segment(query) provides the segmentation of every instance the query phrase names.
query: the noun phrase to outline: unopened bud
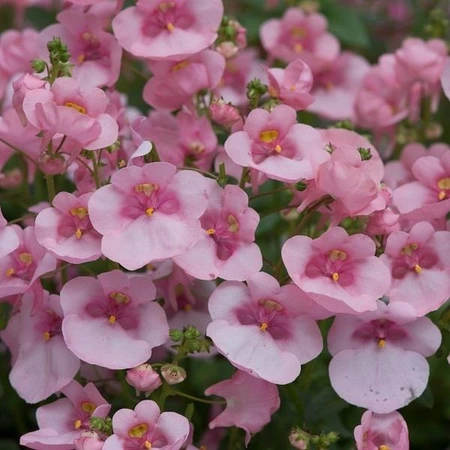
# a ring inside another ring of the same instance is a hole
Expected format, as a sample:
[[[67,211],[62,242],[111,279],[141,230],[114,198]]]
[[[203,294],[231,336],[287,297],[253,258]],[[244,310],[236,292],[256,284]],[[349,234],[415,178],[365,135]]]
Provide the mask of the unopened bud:
[[[357,149],[360,154],[362,162],[363,161],[367,161],[371,159],[372,157],[371,150],[368,148],[359,147],[358,149]]]
[[[46,65],[45,61],[41,60],[33,60],[32,62],[32,66],[33,70],[37,73],[41,73],[45,71],[46,67]]]
[[[53,154],[43,153],[39,159],[39,164],[42,171],[47,175],[55,175],[64,173],[66,168],[66,164],[65,160],[63,156],[58,154]]]
[[[212,120],[218,124],[223,126],[229,128],[241,119],[240,113],[238,109],[230,103],[226,103],[221,97],[220,99],[216,98],[212,102],[209,108],[211,115]]]
[[[76,450],[100,450],[104,447],[104,442],[95,431],[84,431],[79,438],[74,439],[73,443]]]
[[[184,335],[182,331],[177,329],[171,329],[169,332],[169,336],[172,341],[175,342],[180,342],[183,338]]]
[[[181,367],[169,364],[166,364],[161,369],[161,374],[165,380],[169,385],[173,385],[178,384],[182,382],[186,379],[187,375],[185,370]]]
[[[302,450],[308,450],[310,447],[310,435],[302,430],[298,428],[294,428],[291,432],[289,436],[289,441],[292,446],[297,449]]]
[[[184,330],[184,335],[186,339],[191,340],[196,339],[201,336],[201,334],[197,329],[197,328],[191,325],[188,325]]]
[[[152,392],[159,388],[162,384],[160,377],[157,372],[153,370],[152,366],[149,364],[141,364],[141,365],[127,371],[126,377],[126,381],[137,390],[137,395],[139,395],[139,392],[145,392],[147,396]]]

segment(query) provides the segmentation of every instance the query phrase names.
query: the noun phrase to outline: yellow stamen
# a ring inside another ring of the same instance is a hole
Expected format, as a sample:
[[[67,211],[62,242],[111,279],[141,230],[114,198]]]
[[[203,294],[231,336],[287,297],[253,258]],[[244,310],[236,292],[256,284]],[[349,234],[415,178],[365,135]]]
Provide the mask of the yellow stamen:
[[[268,328],[268,324],[264,322],[260,324],[260,327],[261,331],[265,332]]]
[[[386,445],[383,445],[379,446],[378,450],[390,450],[390,447]]]
[[[148,430],[148,426],[145,424],[142,424],[138,425],[129,430],[128,435],[133,438],[141,438],[146,434]]]
[[[85,59],[85,55],[84,54],[80,54],[79,56],[78,54],[77,60],[79,64],[83,63]]]
[[[347,259],[348,255],[344,252],[343,251],[334,249],[329,252],[329,258],[334,262],[338,260],[341,261],[343,261]]]
[[[14,268],[10,268],[6,270],[6,275],[7,277],[11,277],[15,274],[15,270]]]
[[[86,114],[86,109],[80,105],[77,104],[72,102],[65,102],[64,106],[74,109],[80,113],[82,114]]]
[[[160,11],[164,13],[175,6],[175,3],[173,2],[161,2],[159,6]]]
[[[74,208],[70,210],[71,215],[75,217],[75,216],[82,220],[87,216],[88,216],[88,211],[87,209],[83,207],[78,207],[80,208]]]
[[[82,230],[78,228],[75,233],[76,240],[77,239],[81,239],[81,238],[83,234]]]
[[[450,177],[445,177],[447,178],[440,179],[437,183],[438,188],[442,190],[450,190]]]
[[[175,26],[171,23],[169,22],[166,26],[166,27],[169,32],[173,32],[175,30]]]
[[[119,169],[122,168],[126,167],[127,163],[124,159],[121,159],[118,163],[118,165],[117,163]]]
[[[300,53],[302,52],[304,48],[302,44],[298,43],[294,45],[294,50],[296,53]]]
[[[277,146],[276,144],[275,151],[277,153],[281,153],[282,149],[282,147],[278,144]]]
[[[85,412],[91,414],[95,411],[96,407],[93,403],[89,402],[83,402],[81,405],[81,409]]]
[[[32,254],[25,252],[19,254],[19,260],[24,264],[28,266],[32,264],[33,260]]]
[[[279,312],[283,310],[284,308],[282,305],[275,301],[268,299],[260,299],[258,304],[269,310]]]
[[[207,447],[205,445],[201,445],[203,446],[200,446],[199,450],[207,450]]]
[[[328,91],[333,89],[334,85],[332,82],[328,81],[325,84],[325,89],[328,90]]]
[[[150,197],[153,192],[158,190],[158,185],[157,185],[153,183],[143,183],[136,186],[135,187],[135,191],[138,193],[143,193],[145,196]]]
[[[148,450],[151,450],[152,449],[152,445],[150,441],[146,440],[144,443],[144,447]]]
[[[82,38],[87,41],[90,41],[94,39],[94,37],[92,33],[88,32],[85,32],[82,34]]]
[[[442,200],[446,199],[447,196],[446,191],[440,191],[438,195],[438,199],[442,201]]]
[[[307,31],[305,28],[301,27],[293,27],[290,31],[292,37],[297,38],[302,38],[306,36],[307,35]]]
[[[146,213],[149,217],[153,215],[154,211],[154,208],[153,208],[149,207],[151,208],[146,209],[145,213],[146,211]]]
[[[111,315],[109,318],[109,322],[110,324],[114,324],[115,323],[117,319],[115,315]]]
[[[110,293],[110,298],[116,302],[118,304],[127,304],[130,302],[130,298],[126,295],[120,292],[114,292]]]
[[[189,312],[193,309],[191,304],[186,304],[183,309],[185,310],[183,311]]]
[[[205,147],[201,142],[195,141],[189,144],[189,149],[192,153],[197,154],[201,154],[205,151]]]
[[[184,61],[182,61],[174,65],[171,70],[172,72],[176,72],[181,70],[189,66],[190,64],[190,62],[186,60]]]
[[[211,228],[207,230],[206,229],[206,233],[209,235],[214,235],[216,232],[216,230],[212,228]]]
[[[49,341],[51,339],[51,335],[50,332],[47,331],[43,333],[43,336],[45,341]]]
[[[227,219],[228,220],[229,228],[228,226],[229,231],[233,233],[237,233],[239,230],[239,224],[237,220],[234,216],[230,214]]]
[[[259,137],[262,142],[269,143],[273,143],[279,136],[279,132],[276,130],[267,130],[260,133]]]
[[[295,85],[291,85],[289,89],[294,92],[297,90],[296,86]]]
[[[75,421],[74,425],[75,429],[77,429],[81,428],[82,424],[82,421],[78,419],[78,420]]]
[[[414,271],[419,274],[420,272],[421,274],[422,269],[420,265],[416,264],[414,267]]]
[[[269,85],[268,91],[269,95],[274,98],[278,98],[278,94],[279,95],[277,91],[274,87],[270,86]]]
[[[412,243],[405,246],[401,249],[400,254],[403,255],[411,256],[415,250],[416,251],[418,248],[418,244],[414,243]]]
[[[333,281],[337,282],[339,279],[339,274],[336,272],[332,274],[332,277]]]
[[[386,341],[384,339],[380,339],[378,343],[378,347],[381,349],[385,348],[386,344]]]

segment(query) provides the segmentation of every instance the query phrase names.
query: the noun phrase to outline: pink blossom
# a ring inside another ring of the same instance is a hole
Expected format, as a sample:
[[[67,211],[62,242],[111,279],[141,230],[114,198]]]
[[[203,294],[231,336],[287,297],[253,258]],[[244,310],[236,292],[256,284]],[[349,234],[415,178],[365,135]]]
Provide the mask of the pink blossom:
[[[314,102],[314,98],[310,93],[313,82],[313,76],[310,67],[300,59],[296,59],[289,64],[285,69],[277,68],[271,68],[267,70],[269,82],[269,94],[274,98],[276,98],[286,105],[290,106],[298,111],[306,109],[310,104]]]
[[[75,79],[67,77],[57,79],[49,89],[44,88],[31,90],[25,96],[23,104],[23,110],[28,121],[37,128],[45,132],[49,141],[56,134],[64,135],[77,141],[86,149],[93,150],[111,146],[118,138],[118,127],[116,122],[106,111],[108,99],[105,93],[99,88],[84,89]]]
[[[84,13],[81,9],[71,8],[59,13],[57,17],[59,24],[53,24],[41,31],[40,35],[41,41],[44,45],[56,35],[66,44],[71,55],[70,61],[74,66],[72,73],[73,77],[86,89],[94,87],[113,86],[117,81],[120,74],[122,50],[114,36],[102,30],[103,23],[102,18],[90,12]]]
[[[408,113],[408,87],[402,84],[397,77],[397,61],[394,55],[387,54],[380,57],[378,64],[372,67],[364,77],[361,88],[356,97],[355,104],[355,110],[357,123],[363,127],[374,129],[382,129],[397,123],[407,117]]]
[[[235,106],[230,103],[226,103],[222,98],[214,98],[210,105],[209,110],[211,115],[211,119],[218,124],[226,128],[231,128],[235,124],[241,120],[241,116],[239,111]]]
[[[280,287],[277,281],[269,275],[261,272],[248,279],[248,287],[238,282],[226,282],[217,287],[209,301],[209,309],[213,322],[208,326],[207,334],[213,341],[216,347],[235,367],[272,383],[285,384],[293,382],[300,374],[301,366],[318,356],[322,349],[322,340],[318,326],[308,314],[310,310],[308,300],[304,300],[306,296],[294,284]]]
[[[210,46],[217,37],[216,31],[220,24],[223,13],[223,5],[221,0],[211,0],[207,2],[200,0],[173,0],[169,2],[164,0],[138,0],[136,6],[128,8],[120,12],[113,20],[113,26],[114,32],[121,46],[135,56],[147,58],[154,60],[161,59],[167,59],[178,60],[201,51]]]
[[[8,222],[4,217],[0,207],[0,260],[17,249],[20,244],[19,237],[13,227],[8,226]]]
[[[168,112],[158,111],[152,111],[148,118],[140,117],[133,121],[133,128],[142,139],[152,141],[156,147],[161,161],[168,162],[178,167],[195,166],[204,170],[209,170],[218,145],[217,137],[212,128],[211,124],[205,116],[201,117],[182,111],[175,117]]]
[[[192,97],[200,91],[204,89],[212,89],[217,87],[223,75],[225,67],[225,60],[223,56],[218,53],[211,50],[204,50],[204,51],[177,62],[168,60],[164,61],[154,61],[149,64],[150,69],[154,76],[147,82],[144,88],[143,97],[146,102],[155,108],[159,109],[172,110],[179,109],[183,104],[192,107]]]
[[[155,401],[145,400],[138,404],[134,410],[126,409],[121,409],[114,414],[113,419],[113,428],[114,434],[107,439],[104,446],[103,450],[129,450],[133,449],[172,450],[180,450],[186,441],[189,433],[189,423],[187,419],[179,414],[171,412],[161,412]]]
[[[320,71],[314,75],[314,85],[311,93],[314,99],[314,101],[308,110],[330,120],[354,119],[354,104],[357,93],[370,66],[364,58],[356,54],[349,52],[342,52],[337,58],[326,66]]]
[[[26,73],[26,74],[14,81],[12,85],[14,90],[12,101],[12,105],[16,111],[20,118],[23,126],[25,127],[27,123],[27,119],[23,110],[23,102],[26,94],[30,91],[36,89],[40,89],[45,87],[46,82],[38,77]]]
[[[325,65],[336,59],[340,48],[338,40],[334,36],[327,32],[327,19],[321,14],[316,13],[306,14],[301,8],[289,8],[285,13],[281,19],[271,19],[263,24],[260,32],[262,44],[271,57],[281,59],[285,61],[290,62],[300,58],[311,67],[313,73],[319,70]]]
[[[370,411],[365,411],[362,417],[361,422],[354,430],[354,434],[357,446],[357,450],[377,450],[381,449],[404,450],[409,450],[409,441],[407,425],[401,414],[396,411],[386,414],[377,414]]]
[[[46,273],[52,271],[56,268],[56,259],[51,255],[37,242],[34,227],[29,225],[25,230],[16,225],[10,227],[17,235],[19,242],[18,248],[3,257],[0,261],[0,299],[11,295],[22,294],[40,285],[39,278]]]
[[[441,82],[444,93],[447,97],[449,100],[450,98],[450,58],[447,58],[441,78]]]
[[[14,75],[20,74],[31,71],[31,61],[38,56],[38,33],[34,30],[30,29],[26,29],[22,31],[12,30],[7,30],[0,35],[0,99],[3,98],[7,84]]]
[[[406,83],[411,85],[416,82],[423,83],[429,95],[434,90],[439,89],[439,82],[442,75],[448,52],[445,41],[438,39],[434,39],[427,41],[417,38],[408,38],[402,43],[402,47],[396,51],[396,73],[400,83]]]
[[[388,266],[392,274],[392,283],[388,295],[391,302],[405,302],[411,304],[416,310],[418,316],[422,316],[440,307],[450,296],[450,231],[435,231],[432,225],[427,222],[421,222],[414,225],[409,233],[402,231],[397,231],[389,236],[386,243],[385,253],[381,257],[382,261]]]
[[[77,448],[74,441],[82,436],[84,432],[90,430],[90,425],[89,418],[94,417],[105,418],[108,414],[111,407],[98,391],[94,384],[88,383],[84,388],[77,381],[72,381],[60,391],[68,398],[62,398],[50,404],[42,406],[37,409],[36,416],[39,430],[25,434],[20,439],[20,444],[26,447],[38,450],[71,450]]]
[[[441,343],[441,332],[427,317],[417,319],[414,308],[406,303],[398,302],[387,305],[378,300],[378,310],[357,315],[338,315],[330,330],[328,337],[328,348],[333,357],[329,367],[331,384],[337,394],[350,404],[370,409],[376,413],[389,413],[408,404],[423,393],[428,381],[429,367],[425,358],[435,353]]]
[[[255,210],[248,207],[248,196],[242,189],[237,186],[228,185],[222,190],[214,180],[206,180],[209,188],[209,197],[207,209],[200,219],[202,230],[202,236],[192,249],[181,255],[174,258],[175,263],[193,277],[206,280],[219,277],[228,280],[234,280],[243,281],[259,271],[262,266],[262,258],[261,251],[255,242],[255,232],[259,222],[259,217]]]
[[[225,380],[211,386],[205,391],[205,395],[217,395],[225,398],[227,402],[226,409],[209,423],[209,428],[213,429],[217,427],[231,427],[236,426],[244,430],[246,434],[245,441],[247,447],[252,434],[259,432],[264,426],[270,422],[271,416],[280,408],[280,399],[277,387],[275,385],[261,379],[253,377],[247,373],[237,370],[231,379]]]
[[[7,344],[12,335],[18,333],[18,342],[14,342],[14,346],[10,349],[13,353],[13,365],[10,374],[10,380],[11,384],[21,397],[29,403],[36,403],[44,400],[68,384],[78,372],[80,365],[79,359],[67,348],[61,333],[62,311],[58,295],[50,295],[45,291],[42,304],[32,312],[33,299],[31,294],[26,293],[19,312],[10,318],[7,328],[0,334]]]
[[[145,362],[150,358],[153,348],[164,343],[168,338],[168,325],[163,309],[154,300],[156,292],[154,285],[148,277],[140,275],[129,277],[118,269],[114,271],[100,274],[97,279],[90,277],[80,277],[70,280],[61,291],[61,303],[64,313],[62,328],[64,338],[69,349],[83,361],[112,369],[121,369],[134,367]]]
[[[225,143],[225,151],[236,164],[253,169],[256,176],[259,172],[266,174],[270,178],[282,181],[289,182],[313,178],[315,169],[330,157],[323,149],[323,144],[319,133],[309,125],[297,124],[295,110],[289,106],[281,105],[274,108],[271,113],[263,109],[256,109],[251,112],[245,122],[243,130],[232,134]]]
[[[79,438],[74,439],[75,450],[103,450],[104,442],[96,432],[92,431],[84,431]]]
[[[285,243],[282,249],[282,255],[283,261],[292,280],[298,286],[317,303],[330,311],[338,313],[358,313],[376,309],[376,300],[385,294],[390,284],[390,273],[386,266],[375,256],[375,244],[369,237],[361,234],[348,235],[345,229],[338,227],[332,227],[316,240],[306,236],[294,236]]]
[[[187,170],[176,173],[176,167],[168,163],[154,163],[139,167],[130,167],[122,169],[112,176],[110,185],[103,187],[94,193],[89,202],[89,214],[94,228],[103,235],[102,244],[102,251],[105,256],[119,263],[129,270],[135,270],[153,261],[173,257],[191,249],[201,236],[201,228],[199,218],[205,210],[207,205],[206,185],[203,177],[197,173]]]
[[[389,235],[400,230],[401,228],[400,215],[396,213],[389,207],[383,210],[376,211],[369,216],[365,232],[367,234],[370,236]]]
[[[36,235],[38,242],[52,254],[56,257],[68,262],[77,264],[97,260],[102,255],[100,247],[101,239],[101,235],[93,229],[89,217],[88,204],[91,194],[84,194],[77,198],[72,194],[65,192],[60,192],[53,200],[53,208],[47,208],[40,212],[36,218]]]
[[[445,151],[439,157],[433,156],[424,156],[417,159],[412,166],[411,171],[416,180],[398,187],[394,192],[393,201],[400,212],[408,217],[413,219],[426,217],[429,219],[444,217],[450,210],[450,151]]]
[[[154,371],[150,364],[142,364],[127,371],[126,377],[126,381],[135,388],[138,396],[140,391],[145,392],[147,396],[152,392],[159,388],[162,384],[160,377],[156,371]]]

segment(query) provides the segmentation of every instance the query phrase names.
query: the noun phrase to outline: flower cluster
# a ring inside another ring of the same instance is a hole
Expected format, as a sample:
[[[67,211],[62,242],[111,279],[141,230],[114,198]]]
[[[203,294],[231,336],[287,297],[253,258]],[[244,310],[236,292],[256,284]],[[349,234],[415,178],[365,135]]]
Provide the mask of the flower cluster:
[[[9,380],[17,395],[30,404],[44,403],[36,409],[37,429],[21,435],[20,444],[36,450],[207,450],[227,440],[229,449],[250,441],[274,419],[282,401],[288,403],[293,431],[278,448],[325,449],[340,439],[334,429],[317,429],[301,406],[314,376],[311,370],[301,376],[303,366],[314,360],[327,370],[333,394],[349,404],[367,409],[353,433],[358,450],[408,450],[408,426],[398,411],[425,393],[431,373],[427,359],[440,349],[442,337],[438,324],[449,330],[450,317],[445,305],[450,296],[450,151],[437,110],[450,99],[450,62],[446,38],[408,37],[374,64],[344,48],[313,1],[285,8],[272,0],[267,6],[282,9],[282,17],[266,20],[259,29],[264,58],[247,45],[246,28],[226,14],[222,0],[138,0],[126,8],[121,0],[63,0],[55,23],[41,30],[26,28],[0,33],[0,301],[9,317],[0,335],[10,354]],[[18,2],[18,25],[29,3],[51,8],[50,1]],[[143,78],[138,88],[129,89],[136,77]],[[211,406],[195,410],[190,401]]]

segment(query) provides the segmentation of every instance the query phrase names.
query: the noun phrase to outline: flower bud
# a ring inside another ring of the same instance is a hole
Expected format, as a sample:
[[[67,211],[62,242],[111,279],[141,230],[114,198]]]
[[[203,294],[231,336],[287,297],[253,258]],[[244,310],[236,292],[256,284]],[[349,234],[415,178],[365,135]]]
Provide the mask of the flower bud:
[[[147,395],[159,388],[162,384],[160,377],[157,372],[155,372],[150,364],[141,364],[141,365],[127,371],[126,377],[126,381],[137,390],[137,395],[139,395],[139,392],[145,392]]]
[[[187,375],[185,370],[181,367],[169,364],[165,364],[161,369],[161,374],[165,380],[169,385],[173,385],[178,384],[182,382],[186,379]]]
[[[104,445],[104,441],[100,439],[99,435],[95,432],[91,431],[84,431],[79,438],[74,439],[75,450],[101,450]]]
[[[294,428],[291,432],[289,436],[289,439],[290,443],[294,448],[302,450],[308,450],[310,447],[310,435],[302,430],[298,428]]]
[[[46,65],[45,61],[41,60],[33,60],[32,62],[32,66],[33,70],[37,73],[42,73],[44,72],[46,68]]]
[[[218,124],[223,126],[229,128],[241,119],[241,117],[238,109],[230,103],[226,103],[221,97],[220,99],[216,98],[212,102],[209,108],[211,115],[212,120]]]
[[[39,159],[40,167],[44,174],[49,175],[55,175],[60,174],[65,172],[66,166],[65,160],[63,156],[58,154],[53,154],[43,153]]]
[[[229,41],[226,41],[221,43],[216,47],[216,51],[221,54],[227,59],[229,59],[235,56],[239,51],[239,49],[233,42]]]
[[[184,335],[182,331],[177,329],[171,329],[169,332],[169,336],[172,341],[174,342],[178,342],[182,340]]]
[[[185,328],[184,333],[184,335],[186,339],[191,340],[199,338],[201,335],[201,334],[197,329],[197,328],[191,325],[189,325]]]

